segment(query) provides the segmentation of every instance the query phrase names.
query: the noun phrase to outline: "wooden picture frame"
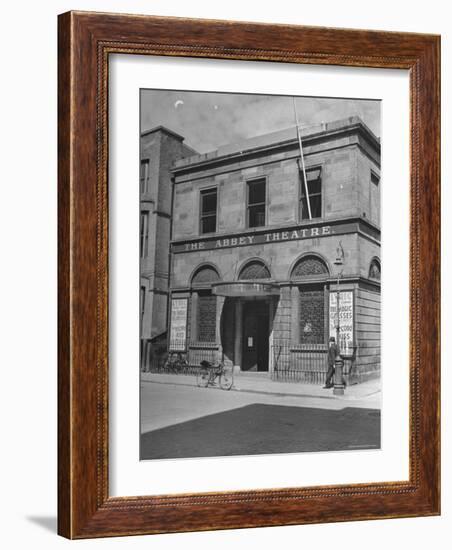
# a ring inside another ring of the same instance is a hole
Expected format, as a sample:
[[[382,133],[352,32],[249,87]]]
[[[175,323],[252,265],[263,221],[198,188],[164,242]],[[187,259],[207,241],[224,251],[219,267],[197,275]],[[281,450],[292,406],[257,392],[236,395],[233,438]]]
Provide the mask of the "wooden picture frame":
[[[440,38],[433,35],[202,20],[81,12],[70,12],[59,16],[58,195],[59,221],[58,268],[59,313],[58,320],[58,455],[58,533],[69,538],[79,538],[346,521],[369,519],[437,515],[440,511],[440,361],[439,356],[440,304],[440,185],[440,98]],[[108,77],[109,55],[115,53],[250,60],[361,67],[409,69],[411,118],[410,139],[410,432],[409,481],[226,492],[138,497],[110,497],[108,487],[108,188]]]

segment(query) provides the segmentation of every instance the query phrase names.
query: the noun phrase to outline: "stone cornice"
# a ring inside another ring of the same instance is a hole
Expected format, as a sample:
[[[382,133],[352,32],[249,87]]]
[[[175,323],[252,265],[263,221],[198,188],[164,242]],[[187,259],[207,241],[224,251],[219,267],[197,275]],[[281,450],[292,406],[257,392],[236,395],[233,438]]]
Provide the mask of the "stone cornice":
[[[244,160],[251,156],[274,154],[277,150],[291,147],[298,148],[298,141],[296,136],[287,139],[246,149],[239,151],[234,151],[224,154],[220,154],[216,151],[203,155],[199,155],[179,160],[171,170],[175,177],[181,174],[231,163]],[[380,153],[380,142],[370,130],[356,116],[356,121],[347,125],[329,130],[325,130],[303,136],[303,146],[307,148],[315,142],[336,138],[341,135],[345,135],[355,133],[359,134],[367,140],[374,148],[379,155]]]

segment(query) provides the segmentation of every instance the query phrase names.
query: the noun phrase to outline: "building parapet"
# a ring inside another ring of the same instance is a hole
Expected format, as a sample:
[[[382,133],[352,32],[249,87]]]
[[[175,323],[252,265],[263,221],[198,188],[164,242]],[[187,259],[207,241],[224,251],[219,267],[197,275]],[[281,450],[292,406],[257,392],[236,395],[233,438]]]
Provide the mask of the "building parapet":
[[[281,131],[269,133],[264,135],[246,139],[240,142],[220,147],[216,150],[208,153],[194,155],[175,161],[172,172],[176,175],[185,171],[199,168],[211,164],[227,161],[231,161],[238,158],[242,159],[246,156],[290,145],[298,146],[296,126]],[[300,135],[304,142],[333,137],[339,134],[352,131],[359,132],[367,139],[379,154],[380,150],[380,141],[358,116],[353,116],[346,119],[314,125],[300,129]]]

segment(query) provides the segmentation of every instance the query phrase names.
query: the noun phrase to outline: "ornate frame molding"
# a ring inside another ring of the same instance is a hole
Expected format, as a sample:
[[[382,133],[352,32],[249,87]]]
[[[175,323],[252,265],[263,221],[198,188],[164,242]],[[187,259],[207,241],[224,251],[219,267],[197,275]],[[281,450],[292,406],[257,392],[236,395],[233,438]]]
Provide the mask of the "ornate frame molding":
[[[431,35],[353,30],[81,12],[69,12],[59,16],[59,199],[59,311],[58,384],[59,412],[58,533],[69,538],[77,538],[278,525],[341,521],[440,514],[439,336],[439,265],[440,152],[439,119],[440,37]],[[142,497],[110,497],[108,491],[108,66],[110,54],[157,55],[407,69],[410,73],[411,131],[410,298],[410,481],[201,494],[165,495]]]

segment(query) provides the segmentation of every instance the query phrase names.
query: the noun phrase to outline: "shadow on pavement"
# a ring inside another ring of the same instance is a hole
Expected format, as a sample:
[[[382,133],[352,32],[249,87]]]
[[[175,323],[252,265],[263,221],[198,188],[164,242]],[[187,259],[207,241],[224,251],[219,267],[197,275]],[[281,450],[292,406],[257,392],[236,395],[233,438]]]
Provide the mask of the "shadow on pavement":
[[[336,451],[341,450],[380,449],[380,413],[379,409],[346,408],[339,410],[260,404],[253,404],[227,411],[206,416],[171,426],[144,433],[141,437],[141,459],[185,458],[303,452]]]

